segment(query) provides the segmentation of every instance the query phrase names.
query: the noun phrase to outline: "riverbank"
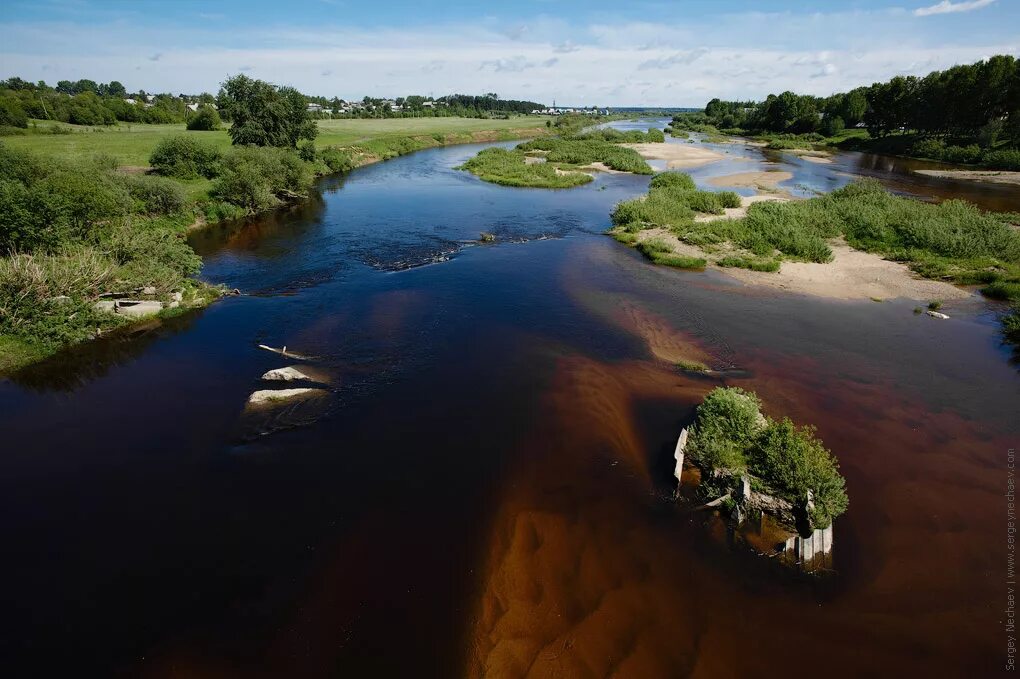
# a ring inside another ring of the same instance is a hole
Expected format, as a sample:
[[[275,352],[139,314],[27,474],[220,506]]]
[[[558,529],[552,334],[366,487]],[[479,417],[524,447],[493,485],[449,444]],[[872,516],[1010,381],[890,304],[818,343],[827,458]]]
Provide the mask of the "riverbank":
[[[1020,172],[1014,171],[979,170],[937,170],[921,169],[914,172],[933,177],[998,183],[1016,185],[1020,186]]]
[[[29,218],[27,212],[14,210],[32,223],[13,230],[36,238],[8,244],[21,254],[0,259],[0,377],[71,346],[142,321],[96,308],[100,297],[153,289],[146,299],[164,302],[167,314],[204,306],[220,296],[220,290],[193,280],[202,263],[183,239],[188,232],[238,216],[256,214],[304,199],[315,177],[344,171],[425,149],[457,144],[505,140],[544,135],[555,129],[535,117],[502,120],[455,119],[321,120],[319,141],[336,144],[321,148],[314,163],[281,155],[283,173],[268,169],[286,181],[255,202],[246,190],[237,194],[243,202],[233,204],[213,191],[218,185],[208,177],[181,178],[152,176],[148,161],[158,144],[170,138],[185,138],[226,157],[234,151],[226,131],[186,132],[183,125],[136,125],[101,131],[82,131],[61,135],[30,135],[0,139],[0,150],[12,161],[4,167],[4,179],[18,182],[26,199],[43,183],[51,187],[43,191],[56,213],[71,215],[57,224],[49,217]],[[236,164],[255,163],[267,169],[270,150],[259,156],[254,150],[230,160]],[[186,299],[172,310],[168,307],[178,292]]]

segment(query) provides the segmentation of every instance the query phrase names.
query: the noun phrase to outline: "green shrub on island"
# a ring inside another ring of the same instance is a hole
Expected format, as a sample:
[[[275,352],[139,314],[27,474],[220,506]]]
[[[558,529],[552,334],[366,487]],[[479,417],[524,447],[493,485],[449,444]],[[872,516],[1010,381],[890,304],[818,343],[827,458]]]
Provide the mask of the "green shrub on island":
[[[160,140],[150,155],[149,162],[155,172],[162,175],[179,179],[195,179],[199,177],[212,178],[219,174],[222,155],[219,149],[209,143],[188,135],[179,134],[170,136]]]
[[[685,190],[693,191],[697,189],[692,177],[686,173],[672,172],[662,172],[653,176],[649,184],[650,188],[660,188],[670,186]]]
[[[644,132],[638,130],[622,131],[611,128],[604,128],[573,135],[562,137],[569,141],[598,140],[616,144],[625,143],[665,143],[665,135],[663,131],[656,128],[650,128]]]
[[[695,213],[715,214],[721,215],[726,207],[739,207],[741,203],[740,197],[732,191],[718,192],[696,190],[693,179],[688,174],[673,172],[664,172],[656,175],[651,180],[649,193],[644,197],[619,203],[614,209],[611,216],[613,223],[619,226],[635,223],[664,227],[673,226],[680,226],[693,223]]]
[[[732,256],[726,256],[714,262],[721,267],[728,268],[741,268],[756,271],[773,273],[779,271],[781,267],[781,263],[774,259],[759,258]]]
[[[590,182],[594,179],[588,174],[580,172],[558,172],[556,167],[546,162],[527,164],[525,154],[518,150],[509,150],[497,147],[492,147],[482,151],[459,168],[468,171],[486,181],[506,186],[540,188],[569,188]]]
[[[730,488],[735,488],[739,476],[746,473],[751,477],[752,487],[787,500],[797,507],[803,506],[810,490],[813,495],[814,508],[808,517],[813,527],[826,527],[848,508],[849,501],[845,491],[845,481],[839,472],[838,462],[816,436],[813,427],[798,427],[787,418],[777,421],[765,417],[760,410],[760,401],[754,393],[738,388],[718,387],[708,394],[697,409],[695,424],[691,428],[687,450],[693,462],[718,483],[720,478]]]
[[[546,162],[555,164],[586,165],[599,162],[614,170],[639,174],[653,174],[653,170],[635,150],[609,142],[593,139],[579,139],[539,138],[520,145],[516,149],[526,152],[531,151],[544,151]]]

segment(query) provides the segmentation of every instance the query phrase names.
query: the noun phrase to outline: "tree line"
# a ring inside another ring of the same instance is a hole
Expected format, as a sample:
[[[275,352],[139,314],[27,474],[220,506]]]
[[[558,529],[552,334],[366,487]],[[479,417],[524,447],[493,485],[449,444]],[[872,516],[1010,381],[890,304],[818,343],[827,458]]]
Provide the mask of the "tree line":
[[[1020,61],[1009,55],[997,55],[973,64],[956,66],[942,71],[934,71],[925,76],[897,76],[885,81],[824,97],[797,94],[790,91],[770,95],[763,101],[723,101],[715,99],[706,104],[703,121],[724,130],[731,129],[752,132],[837,135],[846,128],[865,127],[872,137],[880,138],[902,132],[976,142],[982,149],[1004,143],[1014,146],[1020,145]]]
[[[149,94],[142,90],[130,94],[121,82],[97,83],[91,80],[59,81],[56,86],[49,86],[44,80],[33,83],[14,77],[0,83],[0,127],[26,128],[30,119],[49,120],[80,125],[112,125],[118,122],[166,124],[187,122],[195,112],[188,108],[188,104],[213,105],[216,97],[208,93],[193,95]]]

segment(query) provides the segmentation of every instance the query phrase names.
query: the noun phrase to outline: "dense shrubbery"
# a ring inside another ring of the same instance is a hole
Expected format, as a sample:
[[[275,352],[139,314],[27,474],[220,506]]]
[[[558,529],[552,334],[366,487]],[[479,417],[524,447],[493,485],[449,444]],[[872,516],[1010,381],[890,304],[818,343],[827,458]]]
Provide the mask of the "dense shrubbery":
[[[986,153],[983,159],[984,164],[991,169],[1015,171],[1020,171],[1020,150],[1013,149],[1011,150],[999,150]]]
[[[183,190],[179,184],[167,178],[152,176],[126,176],[121,180],[131,196],[137,201],[136,211],[151,215],[168,215],[182,211],[186,205],[186,197]]]
[[[318,151],[318,158],[326,167],[331,173],[346,172],[356,167],[356,160],[354,156],[350,151],[333,147],[326,147]]]
[[[732,191],[717,192],[697,190],[689,175],[673,172],[666,172],[655,175],[650,183],[650,191],[645,197],[619,203],[614,209],[611,220],[617,225],[639,224],[646,227],[657,226],[678,226],[692,222],[696,212],[711,214],[722,214],[724,208],[741,206],[740,197]]]
[[[294,152],[273,147],[242,147],[235,148],[224,157],[222,171],[214,184],[212,194],[220,199],[241,207],[252,213],[275,207],[281,203],[281,198],[301,196],[305,194],[314,180],[314,170],[311,164],[300,159]]]
[[[149,159],[150,164],[156,172],[163,175],[180,179],[192,179],[200,177],[212,178],[220,174],[222,155],[215,146],[189,135],[180,134],[164,138],[155,147]]]
[[[46,351],[94,336],[97,328],[108,329],[121,323],[123,318],[96,310],[94,302],[100,294],[111,290],[126,291],[152,286],[162,295],[186,286],[186,278],[196,272],[201,262],[179,233],[193,218],[184,211],[186,200],[179,185],[166,178],[119,174],[109,158],[101,157],[77,163],[67,163],[10,149],[0,142],[0,334]]]
[[[697,410],[697,419],[691,430],[688,449],[694,462],[706,472],[720,471],[723,482],[735,487],[737,476],[745,473],[753,477],[752,486],[783,498],[798,506],[805,504],[809,490],[813,494],[814,508],[809,517],[813,526],[824,527],[848,508],[849,501],[845,491],[845,481],[839,472],[837,461],[816,437],[813,427],[796,427],[788,418],[775,422],[762,415],[757,395],[740,389],[719,387],[709,393]]]
[[[195,114],[189,118],[186,126],[188,130],[195,131],[213,131],[219,129],[221,122],[218,112],[214,107],[208,105],[204,105],[199,107]]]

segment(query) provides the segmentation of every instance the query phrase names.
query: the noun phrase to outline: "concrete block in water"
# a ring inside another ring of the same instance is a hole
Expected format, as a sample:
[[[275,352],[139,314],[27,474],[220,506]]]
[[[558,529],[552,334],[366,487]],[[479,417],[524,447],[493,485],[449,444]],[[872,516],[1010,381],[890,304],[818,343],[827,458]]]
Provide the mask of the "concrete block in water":
[[[678,439],[675,449],[674,455],[676,462],[674,474],[678,482],[678,486],[681,482],[681,479],[685,454],[684,452],[688,441],[688,432],[687,428],[683,428]]]

